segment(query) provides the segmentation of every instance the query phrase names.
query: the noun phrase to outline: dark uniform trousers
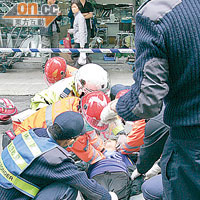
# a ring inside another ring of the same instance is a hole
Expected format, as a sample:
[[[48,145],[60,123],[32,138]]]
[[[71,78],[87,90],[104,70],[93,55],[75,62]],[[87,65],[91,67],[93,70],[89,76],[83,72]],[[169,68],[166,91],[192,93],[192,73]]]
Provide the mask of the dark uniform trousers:
[[[170,136],[166,142],[163,153],[161,161],[162,180],[164,189],[163,198],[165,200],[200,200],[200,138],[190,139],[179,139],[173,138]],[[199,131],[199,128],[192,127],[187,129],[188,133],[192,136],[193,131]],[[177,130],[170,130],[170,135],[172,131],[176,131]],[[173,135],[177,134],[173,132]]]

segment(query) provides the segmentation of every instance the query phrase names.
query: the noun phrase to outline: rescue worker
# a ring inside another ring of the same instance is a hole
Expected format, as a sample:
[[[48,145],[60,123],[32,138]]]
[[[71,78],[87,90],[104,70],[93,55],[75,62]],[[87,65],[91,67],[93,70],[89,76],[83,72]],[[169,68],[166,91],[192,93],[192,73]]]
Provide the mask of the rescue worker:
[[[48,86],[50,86],[62,79],[74,76],[77,70],[77,68],[67,65],[65,59],[61,57],[53,57],[49,59],[48,60],[45,65],[44,72],[44,79]],[[28,109],[24,111],[19,113],[20,114],[15,115],[15,117],[12,117],[13,124],[14,128],[16,124],[17,125],[25,119],[34,113],[36,109]],[[44,104],[45,107],[48,104]]]
[[[126,121],[122,120],[125,125],[130,131],[127,132],[129,133],[122,132],[117,135],[119,135],[118,142],[118,150],[123,154],[132,154],[133,152],[137,152],[140,150],[140,146],[144,144],[143,138],[144,138],[146,123],[147,122],[143,119],[133,122],[129,121]],[[122,96],[129,91],[129,87],[117,84],[117,85],[112,86],[110,95],[112,99],[118,99]],[[115,123],[115,122],[110,122],[112,127],[112,124]],[[121,120],[118,116],[117,118],[118,118]]]
[[[98,90],[105,92],[105,93],[109,91],[109,82],[108,73],[100,66],[96,64],[91,63],[85,65],[80,68],[74,76],[60,80],[48,88],[36,94],[31,100],[31,105],[30,105],[32,110],[36,110],[48,105],[49,105],[65,97],[70,96],[83,96],[83,95],[93,91],[100,91]]]
[[[150,176],[150,170],[154,164],[161,156],[163,149],[164,145],[169,134],[169,128],[163,121],[164,107],[160,114],[148,120],[138,120],[134,122],[124,122],[131,124],[132,128],[130,132],[126,135],[120,135],[118,142],[119,148],[118,146],[119,151],[123,154],[131,154],[138,151],[140,152],[136,164],[137,168],[132,175],[132,179],[134,179],[142,174],[149,178],[152,174],[152,172]],[[111,97],[117,99],[126,94],[129,90],[131,86],[126,86],[119,84],[111,87]],[[149,171],[148,174],[145,174],[147,171]],[[151,172],[154,170],[152,168]],[[156,171],[154,175],[156,175]]]
[[[51,200],[68,199],[76,200],[78,190],[84,194],[88,199],[100,199],[104,200],[117,199],[116,193],[110,192],[110,193],[93,180],[88,179],[86,173],[82,171],[78,171],[68,153],[64,148],[73,144],[79,135],[85,134],[84,121],[80,113],[70,111],[62,113],[56,117],[54,123],[48,129],[40,128],[31,129],[18,135],[2,152],[0,160],[0,192],[1,200],[26,199],[44,200],[45,199]]]
[[[44,74],[45,75],[44,77],[46,81],[49,86],[53,84],[62,79],[70,77],[74,75],[77,70],[77,68],[71,66],[66,64],[66,62],[64,58],[60,57],[53,57],[49,59],[48,60],[45,65]]]
[[[17,135],[23,132],[36,127],[41,128],[46,128],[52,125],[57,115],[66,111],[71,111],[80,112],[83,116],[85,120],[87,133],[79,137],[76,142],[72,146],[67,148],[67,152],[68,151],[74,152],[81,160],[83,160],[88,163],[94,163],[106,157],[103,154],[104,150],[103,141],[97,135],[95,129],[101,131],[107,129],[109,125],[99,124],[100,120],[100,114],[103,109],[110,101],[107,95],[100,91],[92,92],[82,97],[82,100],[78,97],[67,97],[53,104],[46,107],[40,109],[22,122],[23,123],[19,124],[15,130],[15,134]]]

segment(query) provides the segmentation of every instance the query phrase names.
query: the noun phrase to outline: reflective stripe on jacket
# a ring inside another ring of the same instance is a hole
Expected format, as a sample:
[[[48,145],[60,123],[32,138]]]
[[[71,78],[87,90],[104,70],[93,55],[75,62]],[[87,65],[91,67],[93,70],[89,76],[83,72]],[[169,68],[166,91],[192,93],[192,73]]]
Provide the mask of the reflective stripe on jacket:
[[[78,107],[80,100],[80,98],[76,97],[67,97],[63,99],[46,107],[42,108],[19,124],[15,132],[16,135],[33,128],[46,128],[53,124],[54,120],[56,116],[63,112],[68,111],[73,111],[78,112]],[[82,136],[79,136],[76,142],[74,143],[72,148],[67,148],[68,151],[72,151],[73,152],[82,160],[86,162],[93,163],[97,162],[98,160],[103,159],[105,158],[102,152],[104,148],[102,140],[100,139],[94,130],[88,132]]]
[[[42,108],[58,101],[62,99],[61,96],[64,90],[68,89],[74,96],[77,96],[77,93],[74,84],[74,77],[72,76],[73,77],[66,78],[59,81],[52,85],[46,89],[38,93],[32,98],[31,99],[31,103],[30,105],[31,109],[36,110]]]
[[[87,132],[83,135],[78,137],[78,138],[74,144],[73,143],[73,147],[69,147],[65,150],[70,151],[71,151],[77,155],[80,159],[90,164],[93,164],[100,160],[105,159],[105,156],[103,155],[104,147],[103,142],[100,138],[96,133],[95,130]]]
[[[46,128],[53,124],[54,120],[56,117],[58,115],[66,111],[73,111],[78,112],[78,107],[80,99],[77,97],[67,97],[53,104],[46,107],[42,108],[32,115],[24,120],[15,130],[15,134],[17,135],[23,132],[33,128]]]
[[[146,123],[144,119],[140,120],[137,121],[133,122],[132,123],[132,128],[131,132],[127,135],[126,141],[123,145],[122,143],[120,150],[122,154],[131,154],[133,152],[139,151],[140,147],[140,146],[144,144],[143,140],[145,131],[145,127]]]
[[[19,135],[4,149],[1,155],[0,162],[0,186],[7,189],[15,188],[26,195],[32,197],[30,198],[34,198],[39,191],[40,188],[26,180],[21,177],[20,176],[25,169],[39,156],[44,153],[58,146],[52,139],[48,138],[43,138],[39,137],[35,134],[33,130],[28,131],[24,132],[23,133]]]

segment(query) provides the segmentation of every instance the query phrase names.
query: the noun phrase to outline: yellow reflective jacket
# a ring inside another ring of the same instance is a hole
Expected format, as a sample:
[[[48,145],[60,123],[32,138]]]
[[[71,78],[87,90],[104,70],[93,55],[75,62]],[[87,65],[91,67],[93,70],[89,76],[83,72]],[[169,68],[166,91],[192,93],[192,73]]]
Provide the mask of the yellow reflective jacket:
[[[36,110],[37,110],[51,104],[56,102],[62,99],[62,94],[63,92],[67,94],[69,96],[77,96],[77,93],[75,87],[74,81],[74,77],[73,76],[61,80],[52,85],[46,89],[38,93],[37,92],[33,98],[31,98],[31,103],[30,105],[31,109]]]
[[[40,109],[36,112],[27,118],[20,124],[19,124],[15,130],[14,130],[16,135],[33,128],[46,128],[50,125],[52,125],[56,116],[66,111],[73,111],[78,112],[78,107],[80,99],[81,98],[75,97],[68,97],[63,99],[62,99],[59,101],[48,106],[44,107]]]

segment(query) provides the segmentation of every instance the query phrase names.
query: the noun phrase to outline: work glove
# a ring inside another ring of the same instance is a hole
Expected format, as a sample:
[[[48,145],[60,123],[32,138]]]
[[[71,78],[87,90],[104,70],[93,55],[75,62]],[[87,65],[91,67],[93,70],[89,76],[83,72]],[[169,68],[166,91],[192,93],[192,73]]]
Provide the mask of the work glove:
[[[101,118],[101,122],[104,124],[108,124],[112,122],[117,119],[117,112],[116,112],[112,110],[111,109],[111,104],[116,104],[113,106],[116,106],[117,101],[115,100],[111,102],[102,110],[100,117]]]
[[[158,175],[161,171],[161,170],[160,166],[156,163],[155,163],[150,170],[146,172],[144,180],[147,180],[156,175]]]
[[[133,172],[131,176],[131,180],[134,180],[138,177],[142,175],[142,174],[139,173],[137,169],[137,167]]]
[[[74,32],[74,29],[68,29],[68,33],[71,34],[75,33]]]
[[[117,195],[113,192],[109,192],[110,196],[111,196],[111,200],[118,200],[118,199]]]
[[[122,135],[126,134],[125,131],[124,125],[119,117],[117,117],[117,119],[113,121],[110,125],[112,133],[115,135],[119,135],[124,134]]]

